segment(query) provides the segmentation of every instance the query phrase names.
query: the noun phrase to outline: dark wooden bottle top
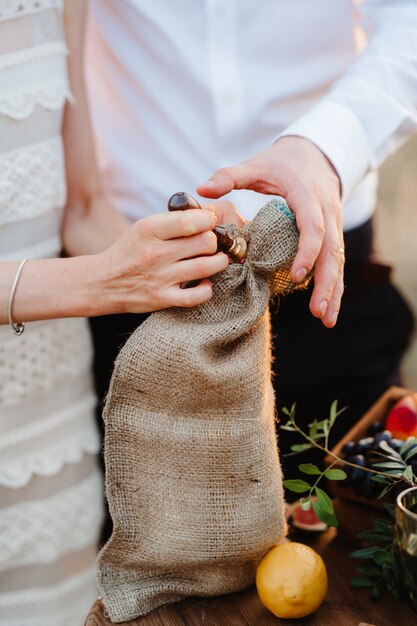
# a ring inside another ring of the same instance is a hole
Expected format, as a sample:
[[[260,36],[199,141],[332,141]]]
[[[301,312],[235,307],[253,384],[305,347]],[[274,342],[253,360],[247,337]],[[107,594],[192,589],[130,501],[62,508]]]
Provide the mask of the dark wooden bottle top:
[[[241,261],[244,257],[246,253],[246,242],[241,238],[236,239],[232,238],[223,226],[215,226],[213,231],[217,239],[217,251],[221,251],[231,256],[232,260],[237,261]],[[170,212],[174,211],[194,209],[201,209],[201,206],[196,199],[186,192],[178,192],[173,194],[168,201],[168,209]]]
[[[173,194],[168,201],[168,208],[169,212],[181,210],[196,209],[201,209],[201,206],[196,199],[189,194],[184,192],[178,192]]]

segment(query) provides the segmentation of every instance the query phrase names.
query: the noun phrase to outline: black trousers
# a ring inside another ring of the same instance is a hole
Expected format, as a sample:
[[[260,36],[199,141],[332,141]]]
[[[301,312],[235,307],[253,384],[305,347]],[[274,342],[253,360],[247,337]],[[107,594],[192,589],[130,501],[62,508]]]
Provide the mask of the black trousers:
[[[273,337],[273,371],[279,417],[282,407],[297,403],[297,422],[305,426],[315,418],[320,419],[327,418],[332,401],[337,399],[340,406],[349,406],[333,430],[332,443],[340,438],[357,420],[388,386],[400,383],[399,366],[413,330],[413,318],[409,307],[389,279],[387,268],[372,262],[372,222],[369,222],[345,234],[346,260],[345,283],[346,287],[338,322],[333,329],[328,329],[308,311],[311,289],[295,293],[271,305],[271,318]],[[91,319],[95,350],[95,371],[97,392],[100,398],[99,423],[102,405],[109,383],[114,361],[121,347],[136,327],[146,319],[147,315],[117,315]],[[283,430],[278,438],[285,475],[295,477],[299,462],[318,459],[313,455],[300,457],[284,457],[294,439]]]
[[[389,280],[389,268],[372,261],[372,221],[345,234],[346,257],[345,278],[345,291],[338,321],[334,329],[328,329],[309,313],[308,306],[312,288],[302,292],[297,292],[281,301],[277,312],[272,312],[273,345],[274,359],[273,363],[274,381],[279,417],[282,407],[290,407],[296,402],[296,417],[299,424],[304,426],[316,419],[328,417],[331,404],[337,398],[339,407],[348,407],[336,423],[330,439],[331,446],[337,442],[391,384],[401,384],[400,364],[411,338],[414,322],[411,310],[402,296]],[[301,456],[284,457],[293,443],[302,441],[285,431],[280,431],[280,446],[284,475],[295,478],[299,462],[318,461],[318,454],[306,453]]]

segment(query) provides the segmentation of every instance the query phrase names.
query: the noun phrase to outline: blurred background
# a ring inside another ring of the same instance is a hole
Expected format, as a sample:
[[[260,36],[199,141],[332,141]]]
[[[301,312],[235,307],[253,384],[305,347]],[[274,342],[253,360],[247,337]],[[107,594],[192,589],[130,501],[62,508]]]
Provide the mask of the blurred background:
[[[380,259],[394,266],[394,281],[408,301],[412,308],[417,320],[417,137],[415,137],[386,162],[380,171],[380,181],[378,209],[375,222],[376,234],[376,250]],[[413,344],[407,355],[403,365],[404,385],[417,392],[417,333],[415,333]]]

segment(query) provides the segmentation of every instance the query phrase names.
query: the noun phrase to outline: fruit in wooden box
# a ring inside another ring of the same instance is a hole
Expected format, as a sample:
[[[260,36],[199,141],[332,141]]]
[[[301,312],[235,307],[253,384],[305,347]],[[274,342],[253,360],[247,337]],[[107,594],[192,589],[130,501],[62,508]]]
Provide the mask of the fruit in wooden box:
[[[385,425],[393,434],[397,439],[406,440],[409,436],[417,437],[417,394],[413,393],[406,396],[397,402],[388,413]]]
[[[391,387],[382,395],[368,411],[334,447],[331,454],[327,455],[325,462],[327,466],[333,465],[336,457],[343,458],[362,467],[371,467],[372,463],[383,460],[376,454],[385,440],[393,448],[398,450],[404,442],[387,429],[386,421],[391,409],[400,401],[407,396],[414,395],[410,390],[399,387]],[[338,482],[330,481],[329,488],[333,496],[338,498],[381,508],[381,501],[376,496],[380,491],[375,481],[371,480],[369,472],[344,465],[340,465],[348,474],[348,480]]]

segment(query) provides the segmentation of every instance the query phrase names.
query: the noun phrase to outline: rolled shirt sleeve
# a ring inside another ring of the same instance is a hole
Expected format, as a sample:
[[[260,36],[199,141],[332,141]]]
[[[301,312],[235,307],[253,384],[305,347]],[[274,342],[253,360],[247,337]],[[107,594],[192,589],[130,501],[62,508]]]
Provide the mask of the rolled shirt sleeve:
[[[339,175],[344,199],[368,172],[378,167],[386,157],[403,143],[417,128],[417,0],[364,0],[359,6],[361,25],[367,36],[367,45],[357,59],[333,85],[330,91],[313,108],[283,131],[278,137],[293,135],[307,138],[319,148],[332,163]]]

